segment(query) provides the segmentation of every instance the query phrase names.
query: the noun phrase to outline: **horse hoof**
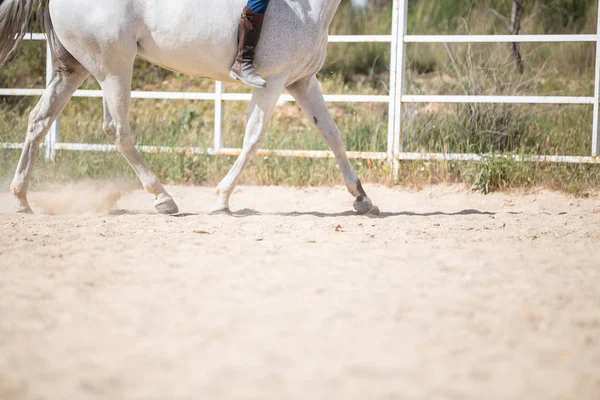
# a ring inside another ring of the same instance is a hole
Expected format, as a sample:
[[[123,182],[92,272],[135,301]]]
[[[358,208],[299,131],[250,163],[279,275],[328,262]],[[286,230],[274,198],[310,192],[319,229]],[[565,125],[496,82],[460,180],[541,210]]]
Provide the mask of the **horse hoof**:
[[[364,215],[371,216],[380,216],[381,213],[379,207],[375,205]]]
[[[162,198],[164,199],[157,198],[154,205],[157,211],[162,214],[168,215],[177,214],[179,211],[178,207],[172,198],[168,197]]]
[[[23,214],[33,214],[33,212],[31,208],[29,207],[25,207],[27,208],[22,208],[17,210],[16,213]]]
[[[232,213],[229,208],[215,208],[211,210],[209,214],[212,215],[224,215],[231,216],[232,214]]]
[[[368,214],[374,207],[371,201],[366,197],[359,197],[354,201],[353,205],[356,212],[361,215]]]

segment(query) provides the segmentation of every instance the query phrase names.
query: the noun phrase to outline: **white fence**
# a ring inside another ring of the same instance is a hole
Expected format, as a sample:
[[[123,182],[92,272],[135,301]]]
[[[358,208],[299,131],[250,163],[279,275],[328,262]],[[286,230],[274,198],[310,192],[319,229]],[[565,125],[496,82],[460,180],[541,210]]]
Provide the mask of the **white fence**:
[[[529,156],[526,161],[564,162],[571,163],[600,163],[600,125],[599,121],[600,77],[600,12],[598,18],[597,34],[556,35],[407,35],[408,0],[393,0],[393,19],[391,35],[352,35],[330,36],[329,43],[383,42],[391,45],[389,96],[343,95],[330,94],[325,96],[326,102],[367,103],[389,103],[388,139],[387,152],[348,152],[349,158],[387,160],[393,165],[394,177],[398,174],[400,160],[452,160],[479,161],[485,156],[474,154],[411,153],[403,151],[403,133],[401,117],[405,103],[462,103],[567,104],[594,105],[591,156]],[[456,96],[406,95],[406,43],[509,43],[513,42],[596,42],[595,93],[593,97],[523,96]],[[180,148],[157,146],[139,146],[141,152],[167,152],[218,155],[238,155],[242,149],[223,148],[222,124],[224,101],[249,101],[252,95],[239,93],[225,93],[222,82],[216,82],[214,93],[164,92],[132,91],[132,98],[153,99],[179,99],[215,101],[214,143],[212,148]],[[46,158],[53,159],[57,150],[101,151],[116,151],[115,145],[103,145],[60,142],[58,119],[45,140]],[[326,151],[285,150],[261,150],[258,155],[323,158],[333,158],[333,152]],[[0,96],[40,96],[44,89],[0,89]],[[78,90],[74,97],[101,97],[101,90]],[[52,71],[49,54],[47,49],[46,83],[51,79]],[[0,143],[0,148],[23,148],[21,143]],[[45,36],[40,33],[26,36],[32,40],[45,40]],[[289,95],[282,95],[280,102],[294,101]]]

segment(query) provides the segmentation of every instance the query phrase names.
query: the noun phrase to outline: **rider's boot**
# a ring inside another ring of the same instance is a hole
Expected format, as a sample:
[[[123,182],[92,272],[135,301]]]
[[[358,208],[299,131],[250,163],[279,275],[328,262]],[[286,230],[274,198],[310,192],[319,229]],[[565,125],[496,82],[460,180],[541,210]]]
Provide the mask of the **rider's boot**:
[[[239,28],[239,42],[238,53],[230,73],[231,77],[255,88],[266,88],[266,82],[255,69],[253,63],[256,46],[259,40],[263,21],[263,14],[254,13],[249,7],[245,7],[241,17]]]

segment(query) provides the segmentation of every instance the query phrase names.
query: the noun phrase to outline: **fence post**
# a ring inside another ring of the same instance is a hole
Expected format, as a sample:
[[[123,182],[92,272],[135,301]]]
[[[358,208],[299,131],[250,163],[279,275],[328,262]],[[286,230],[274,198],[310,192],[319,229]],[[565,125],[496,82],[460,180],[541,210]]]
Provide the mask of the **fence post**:
[[[217,154],[221,149],[223,145],[222,131],[223,115],[223,110],[224,106],[223,102],[222,95],[224,91],[224,84],[220,81],[215,81],[215,107],[214,130],[214,145],[213,145],[215,154]]]
[[[395,120],[394,124],[393,153],[393,168],[394,182],[398,181],[399,169],[399,156],[403,149],[403,129],[402,124],[403,102],[402,96],[406,93],[406,48],[405,37],[407,34],[408,8],[408,0],[400,0],[398,12],[397,45],[396,81],[394,107],[395,105],[394,116]]]
[[[60,117],[57,117],[55,121],[52,125],[46,137],[45,142],[46,147],[45,150],[45,159],[54,161],[56,151],[55,144],[59,142],[60,138],[60,129],[59,125]],[[52,62],[51,52],[50,47],[48,42],[46,42],[46,87],[48,87],[53,79],[54,73]]]
[[[596,48],[595,79],[594,109],[593,112],[593,126],[592,149],[592,157],[596,157],[600,155],[600,102],[600,31],[600,0],[598,2],[598,16],[596,38]]]
[[[393,164],[393,157],[395,122],[395,101],[397,70],[398,34],[398,13],[400,0],[393,0],[392,19],[392,25],[390,55],[390,70],[389,93],[388,125],[387,161],[391,167]]]

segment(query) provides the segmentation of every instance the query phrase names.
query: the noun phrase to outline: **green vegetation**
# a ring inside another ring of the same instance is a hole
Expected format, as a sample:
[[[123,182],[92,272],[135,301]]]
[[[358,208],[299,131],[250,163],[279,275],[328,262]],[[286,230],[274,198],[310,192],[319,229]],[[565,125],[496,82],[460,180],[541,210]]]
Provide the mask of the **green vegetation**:
[[[411,44],[408,48],[408,94],[593,95],[595,50],[593,43],[536,44],[521,45],[525,66],[523,75],[517,71],[510,44]],[[423,104],[406,106],[403,117],[403,147],[410,152],[501,153],[507,155],[589,155],[591,147],[592,106],[464,105]],[[474,189],[485,192],[507,188],[543,186],[580,194],[599,186],[599,166],[518,163],[509,158],[488,158],[482,163],[402,162],[400,183],[412,185],[443,182],[463,182]],[[133,100],[131,119],[133,136],[138,144],[211,147],[214,119],[213,102]],[[409,14],[409,34],[507,34],[512,0],[469,1],[465,0],[431,2],[411,0]],[[326,63],[319,76],[325,93],[384,94],[388,92],[390,52],[388,44],[331,44]],[[596,28],[596,2],[589,0],[527,0],[522,22],[522,33],[594,33]],[[269,158],[257,158],[242,177],[243,183],[311,185],[343,182],[333,160]],[[330,104],[330,110],[343,133],[349,151],[385,151],[387,144],[387,104],[343,104]],[[63,151],[52,164],[40,158],[33,181],[123,176],[133,176],[133,172],[119,155]],[[216,184],[235,160],[229,157],[145,154],[146,159],[163,180],[174,183]],[[323,140],[294,103],[278,107],[263,148],[326,150]],[[61,141],[68,142],[109,143],[101,131],[102,108],[100,99],[73,99],[63,114],[61,122]],[[333,34],[388,34],[391,30],[391,2],[355,13],[344,0],[332,25]],[[15,59],[0,71],[0,87],[41,87],[44,83],[44,44],[28,42]],[[133,88],[140,90],[214,91],[214,83],[208,80],[180,75],[140,61],[136,63]],[[0,142],[22,142],[28,115],[36,98],[0,97]],[[226,147],[241,147],[247,102],[226,102],[224,127]],[[364,181],[390,184],[390,169],[386,163],[359,160],[353,162]],[[11,177],[19,152],[13,150],[0,150],[0,181]],[[249,91],[241,85],[226,84],[226,92]],[[90,78],[84,88],[98,88]]]

